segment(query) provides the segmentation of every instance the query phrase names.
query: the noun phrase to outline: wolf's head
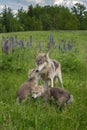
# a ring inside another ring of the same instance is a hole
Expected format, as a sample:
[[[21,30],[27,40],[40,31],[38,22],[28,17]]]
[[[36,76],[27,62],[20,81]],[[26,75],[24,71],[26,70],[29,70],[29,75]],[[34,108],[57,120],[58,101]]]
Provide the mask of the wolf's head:
[[[42,91],[43,88],[39,86],[37,86],[33,88],[32,91],[32,97],[35,98],[40,97],[42,95],[43,89]]]
[[[40,71],[47,67],[48,61],[49,61],[49,57],[48,53],[39,53],[36,58],[36,65],[37,71]]]
[[[31,69],[28,73],[28,80],[33,80],[34,79],[38,80],[39,78],[38,71],[37,73],[36,69]]]
[[[36,65],[38,65],[38,66],[42,64],[43,64],[43,63],[48,61],[49,57],[48,53],[39,53],[36,57]]]

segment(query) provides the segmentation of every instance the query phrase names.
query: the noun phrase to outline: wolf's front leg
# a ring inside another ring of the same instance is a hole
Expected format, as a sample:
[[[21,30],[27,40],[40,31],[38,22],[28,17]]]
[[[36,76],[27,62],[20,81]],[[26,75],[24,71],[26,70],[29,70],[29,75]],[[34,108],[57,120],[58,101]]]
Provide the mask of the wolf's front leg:
[[[48,88],[48,81],[44,81],[44,87],[47,88]]]
[[[54,87],[53,78],[51,78],[51,87]]]
[[[63,88],[63,84],[61,71],[59,71],[58,74],[58,78],[62,88]]]

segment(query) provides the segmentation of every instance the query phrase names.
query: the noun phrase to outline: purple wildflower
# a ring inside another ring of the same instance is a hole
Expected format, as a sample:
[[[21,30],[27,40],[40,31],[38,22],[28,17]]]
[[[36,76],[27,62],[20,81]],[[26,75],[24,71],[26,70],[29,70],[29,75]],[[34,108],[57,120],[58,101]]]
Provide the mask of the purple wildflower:
[[[53,46],[55,44],[53,35],[51,33],[49,37],[49,41]]]
[[[71,50],[72,49],[72,45],[68,43],[68,50]]]
[[[14,52],[14,48],[15,49],[17,44],[14,38],[15,37],[10,37],[10,42],[12,46],[12,52]]]
[[[65,53],[66,51],[66,44],[64,42],[63,47]]]
[[[22,40],[20,40],[19,43],[20,46],[23,47],[24,47],[24,41]]]
[[[3,50],[7,55],[9,51],[9,49],[8,40],[7,39],[4,43]]]
[[[32,36],[30,36],[30,45],[32,45]]]

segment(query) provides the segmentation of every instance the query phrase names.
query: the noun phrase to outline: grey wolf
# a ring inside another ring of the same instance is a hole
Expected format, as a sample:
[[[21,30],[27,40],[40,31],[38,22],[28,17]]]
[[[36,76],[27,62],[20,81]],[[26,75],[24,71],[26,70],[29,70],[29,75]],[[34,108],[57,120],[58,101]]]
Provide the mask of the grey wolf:
[[[36,88],[38,89],[38,85],[37,87],[38,83],[38,77],[35,69],[31,69],[28,73],[28,80],[23,83],[18,90],[16,95],[17,99],[20,103],[25,99],[27,99],[28,95],[33,93],[31,92],[37,89]]]
[[[48,81],[50,81],[50,86],[53,87],[54,85],[55,78],[59,78],[58,79],[61,85],[62,88],[63,86],[62,77],[61,70],[61,66],[59,62],[54,59],[50,59],[48,53],[39,53],[36,57],[36,67],[37,71],[44,82],[44,86],[48,86]]]
[[[67,105],[68,105],[73,102],[74,99],[72,94],[69,94],[71,93],[66,90],[62,88],[54,87],[52,88],[45,88],[41,91],[43,92],[39,92],[35,94],[33,94],[33,96],[34,98],[41,97],[46,101],[49,101],[52,96],[53,98],[57,103],[58,104],[60,109],[62,109]]]

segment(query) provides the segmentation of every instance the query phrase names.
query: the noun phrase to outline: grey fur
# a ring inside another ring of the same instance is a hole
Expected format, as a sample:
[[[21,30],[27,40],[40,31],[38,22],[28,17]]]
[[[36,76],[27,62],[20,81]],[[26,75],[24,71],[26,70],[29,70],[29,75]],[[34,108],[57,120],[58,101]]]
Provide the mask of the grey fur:
[[[66,90],[62,88],[55,87],[53,88],[49,88],[44,91],[41,96],[45,101],[49,101],[49,100],[52,96],[57,102],[61,109],[64,108],[64,107],[72,102],[73,102],[74,99],[72,94],[69,94],[71,93]]]

